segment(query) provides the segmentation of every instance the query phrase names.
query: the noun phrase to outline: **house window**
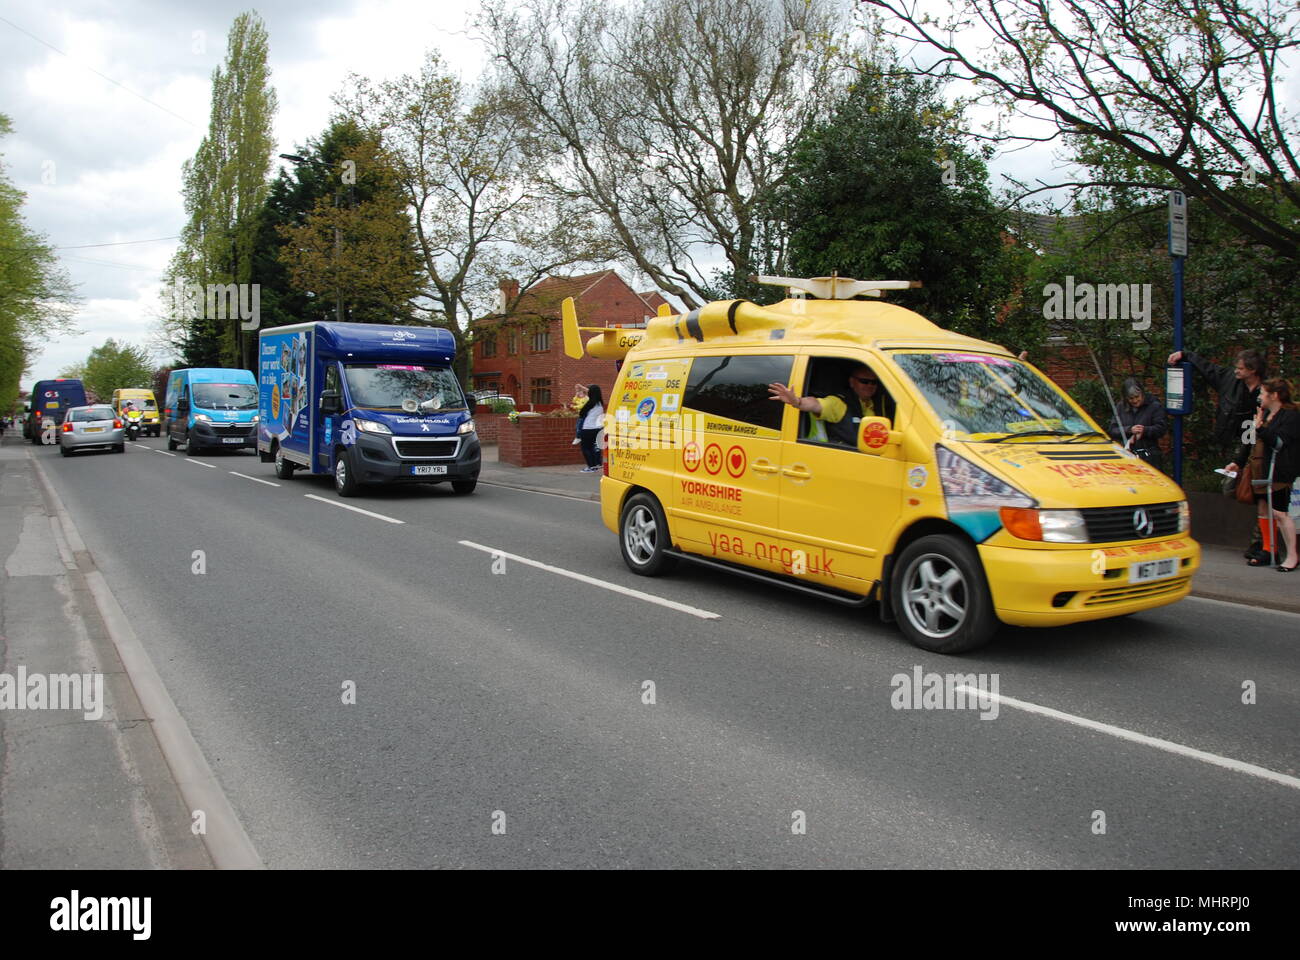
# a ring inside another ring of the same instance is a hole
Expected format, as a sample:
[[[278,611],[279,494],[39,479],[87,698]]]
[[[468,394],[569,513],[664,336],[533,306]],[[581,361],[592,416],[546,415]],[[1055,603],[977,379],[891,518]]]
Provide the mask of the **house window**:
[[[551,390],[552,382],[550,378],[536,378],[531,381],[530,399],[532,404],[549,404],[553,403]]]
[[[518,331],[512,329],[507,334],[507,349],[508,355],[514,355],[518,353]]]
[[[486,358],[496,357],[497,352],[497,336],[495,331],[483,333],[481,343],[482,347],[481,352],[481,357]]]
[[[532,350],[535,352],[545,352],[550,350],[550,330],[546,329],[534,333],[532,337]]]

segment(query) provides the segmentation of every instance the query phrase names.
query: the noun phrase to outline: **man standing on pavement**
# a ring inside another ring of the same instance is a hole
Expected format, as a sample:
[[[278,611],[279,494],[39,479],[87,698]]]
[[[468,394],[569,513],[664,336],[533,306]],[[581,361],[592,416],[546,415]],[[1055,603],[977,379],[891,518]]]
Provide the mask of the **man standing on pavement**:
[[[1243,349],[1237,353],[1232,369],[1217,365],[1191,351],[1178,351],[1169,355],[1167,362],[1171,367],[1186,359],[1218,394],[1218,405],[1213,436],[1222,453],[1229,460],[1244,441],[1254,419],[1259,400],[1260,386],[1266,374],[1265,356],[1253,349]],[[1261,548],[1261,536],[1258,528],[1253,528],[1251,542],[1245,554],[1248,559]],[[1225,493],[1231,493],[1236,481],[1228,480],[1224,484]]]

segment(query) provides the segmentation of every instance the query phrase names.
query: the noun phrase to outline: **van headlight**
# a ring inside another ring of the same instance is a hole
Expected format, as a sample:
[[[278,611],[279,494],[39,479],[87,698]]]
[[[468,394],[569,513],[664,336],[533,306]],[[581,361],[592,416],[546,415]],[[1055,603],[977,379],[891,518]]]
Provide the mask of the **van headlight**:
[[[1067,543],[1089,543],[1085,520],[1079,510],[1061,510],[1011,507],[1001,507],[1000,518],[1008,532],[1020,539],[1032,541]]]
[[[254,415],[248,423],[255,424],[259,423],[259,419],[260,419],[258,415]]]
[[[205,414],[200,413],[193,416],[196,421],[207,422],[212,422],[212,418]]]
[[[1187,533],[1190,529],[1190,509],[1188,500],[1178,501],[1178,533]]]
[[[472,418],[462,422],[458,428],[457,433],[461,435],[474,433],[476,429],[476,426]]]
[[[354,419],[354,423],[357,429],[363,432],[378,434],[391,435],[392,431],[388,426],[382,423],[360,419]]]

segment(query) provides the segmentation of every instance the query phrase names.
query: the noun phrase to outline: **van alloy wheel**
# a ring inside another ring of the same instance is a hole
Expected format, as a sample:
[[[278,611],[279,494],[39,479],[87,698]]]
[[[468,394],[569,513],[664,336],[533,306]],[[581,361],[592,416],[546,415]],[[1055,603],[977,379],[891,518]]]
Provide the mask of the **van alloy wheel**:
[[[657,524],[647,505],[637,504],[630,512],[624,528],[624,542],[628,555],[635,563],[643,565],[649,562],[654,556],[657,536]]]
[[[929,637],[939,640],[947,638],[960,629],[967,616],[968,588],[962,572],[951,560],[938,554],[928,553],[914,559],[905,571],[903,584],[904,612],[915,629]]]

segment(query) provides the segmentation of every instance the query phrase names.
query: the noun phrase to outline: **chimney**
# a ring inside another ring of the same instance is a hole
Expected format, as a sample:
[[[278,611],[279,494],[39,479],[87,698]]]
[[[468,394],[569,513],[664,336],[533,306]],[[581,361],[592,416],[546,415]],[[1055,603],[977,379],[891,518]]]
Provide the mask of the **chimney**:
[[[495,311],[499,314],[505,314],[511,302],[517,298],[519,293],[519,282],[515,280],[506,278],[499,280],[499,286]]]

